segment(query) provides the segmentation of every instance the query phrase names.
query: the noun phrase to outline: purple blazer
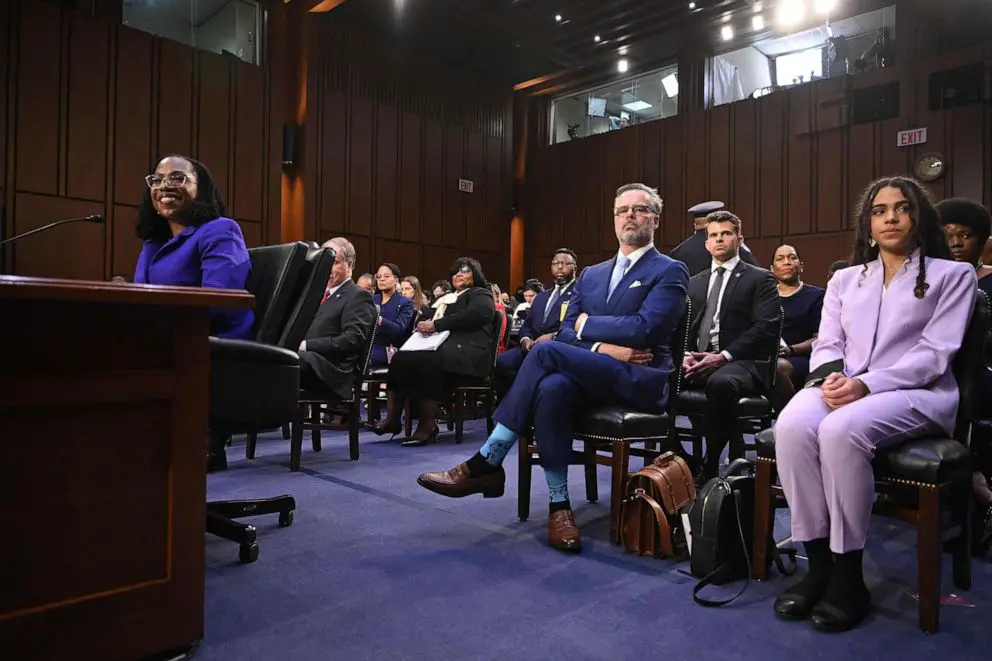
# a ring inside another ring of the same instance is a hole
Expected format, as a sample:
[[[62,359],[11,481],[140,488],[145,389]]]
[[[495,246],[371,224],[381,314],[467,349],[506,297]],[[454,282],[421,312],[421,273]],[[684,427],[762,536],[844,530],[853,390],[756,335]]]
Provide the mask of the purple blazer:
[[[143,245],[135,270],[134,282],[144,284],[239,289],[246,289],[251,266],[247,249],[240,226],[232,219],[220,217],[197,226],[190,226],[164,243],[146,241]],[[250,336],[255,316],[251,310],[235,309],[211,310],[211,334],[221,337],[243,339]]]
[[[926,257],[926,278],[929,288],[922,299],[914,298],[919,255],[915,250],[905,266],[892,279],[883,297],[883,267],[879,259],[869,263],[866,272],[861,264],[838,271],[829,282],[823,305],[818,338],[815,342],[811,358],[811,372],[830,361],[843,360],[845,374],[850,377],[857,376],[872,393],[899,391],[905,394],[909,405],[943,428],[946,433],[953,434],[959,399],[957,384],[950,365],[961,344],[972,313],[976,294],[976,275],[973,265]]]

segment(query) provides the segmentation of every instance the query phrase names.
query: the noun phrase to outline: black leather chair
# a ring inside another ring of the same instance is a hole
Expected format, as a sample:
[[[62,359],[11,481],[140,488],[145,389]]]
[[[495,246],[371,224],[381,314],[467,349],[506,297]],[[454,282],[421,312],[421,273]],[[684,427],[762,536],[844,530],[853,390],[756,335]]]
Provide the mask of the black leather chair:
[[[690,441],[692,445],[694,462],[701,465],[705,453],[701,434],[704,428],[702,423],[706,414],[707,404],[706,392],[702,389],[686,389],[681,392],[677,400],[671,419],[674,432],[678,433],[679,441]],[[741,434],[755,434],[769,427],[777,414],[767,395],[762,395],[743,397],[738,400],[737,409],[738,428]],[[769,349],[770,386],[768,392],[774,391],[778,373],[777,364],[782,326],[784,322],[784,311],[780,309],[780,323],[778,335]],[[691,429],[679,429],[675,423],[679,415],[688,418],[695,426]],[[754,448],[742,443],[741,447],[733,446],[729,448],[732,459],[743,455],[744,450]]]
[[[661,453],[656,448],[657,444],[674,446],[674,429],[671,413],[644,413],[620,406],[606,406],[591,409],[583,413],[574,423],[573,438],[584,441],[584,451],[573,451],[571,465],[584,465],[587,501],[594,502],[598,501],[597,465],[611,466],[610,534],[612,543],[620,543],[619,511],[629,471],[630,456],[643,457],[646,463]],[[540,463],[537,446],[528,438],[521,438],[519,442],[518,515],[522,521],[529,517],[532,468]],[[677,401],[683,384],[680,363],[689,341],[689,325],[691,318],[691,300],[687,298],[685,313],[672,339],[672,353],[675,366],[669,384],[669,398],[670,406]],[[644,443],[644,449],[631,447],[635,443]],[[599,455],[599,451],[608,451],[610,456]]]
[[[256,322],[253,340],[210,339],[211,365],[210,433],[213,441],[230,435],[277,428],[292,417],[299,390],[299,358],[296,352],[277,345],[294,316],[313,316],[317,305],[297,306],[298,282],[307,260],[308,245],[300,242],[256,248],[249,251],[253,269],[247,288],[256,296]],[[240,517],[278,513],[280,526],[291,525],[296,504],[292,496],[282,495],[278,497],[254,500],[207,502],[207,532],[239,543],[241,562],[254,562],[259,553],[254,526],[233,520]],[[322,290],[327,276],[325,272],[323,282],[318,283]]]
[[[296,351],[306,335],[326,290],[326,284],[335,260],[335,253],[334,249],[324,248],[314,242],[305,243],[307,248],[305,260],[296,278],[296,283],[291,296],[292,306],[280,336],[276,344],[291,351]],[[246,452],[246,459],[254,459],[258,432],[247,433]],[[288,422],[283,425],[283,437],[289,440]]]
[[[966,591],[971,585],[971,543],[972,511],[970,446],[973,423],[980,411],[979,388],[980,370],[984,368],[984,347],[989,325],[989,306],[984,296],[979,296],[961,347],[952,366],[960,389],[960,401],[954,438],[931,437],[912,440],[890,449],[880,450],[873,461],[878,499],[873,510],[875,514],[896,518],[917,525],[917,561],[920,629],[932,633],[938,631],[941,582],[941,537],[952,540],[954,585]],[[756,477],[753,564],[753,575],[760,580],[767,577],[766,560],[776,506],[786,506],[780,486],[776,484],[775,429],[767,429],[757,435],[758,459]],[[949,505],[954,526],[942,531],[941,512],[944,505]]]

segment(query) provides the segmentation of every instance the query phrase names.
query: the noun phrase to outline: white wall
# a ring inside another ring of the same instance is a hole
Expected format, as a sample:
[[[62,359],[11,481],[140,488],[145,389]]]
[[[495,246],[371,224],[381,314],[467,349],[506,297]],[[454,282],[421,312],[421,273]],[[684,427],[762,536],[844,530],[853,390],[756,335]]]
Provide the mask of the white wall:
[[[254,5],[238,0],[232,0],[213,16],[196,27],[196,46],[204,50],[218,53],[229,52],[248,62],[256,63],[256,18],[257,10]]]
[[[749,98],[754,91],[772,85],[770,62],[766,56],[752,46],[734,51],[720,54],[723,59],[738,69],[745,98]]]

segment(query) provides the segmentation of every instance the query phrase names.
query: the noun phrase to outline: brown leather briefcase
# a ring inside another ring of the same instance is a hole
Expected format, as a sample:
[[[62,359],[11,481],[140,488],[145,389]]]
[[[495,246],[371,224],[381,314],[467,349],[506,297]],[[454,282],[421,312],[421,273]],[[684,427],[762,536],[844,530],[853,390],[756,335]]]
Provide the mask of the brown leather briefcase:
[[[626,486],[627,497],[621,502],[620,521],[620,540],[626,550],[637,554],[661,558],[684,555],[687,550],[680,514],[680,510],[694,501],[696,492],[694,480],[690,470],[684,459],[672,452],[667,452],[654,460],[651,464],[629,475]]]

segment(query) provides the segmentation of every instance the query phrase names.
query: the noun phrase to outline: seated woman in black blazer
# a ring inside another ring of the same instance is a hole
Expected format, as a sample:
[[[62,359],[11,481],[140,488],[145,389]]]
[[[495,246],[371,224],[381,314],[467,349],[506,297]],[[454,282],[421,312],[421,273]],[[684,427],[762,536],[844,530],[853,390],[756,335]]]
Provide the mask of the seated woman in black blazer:
[[[414,434],[402,445],[419,446],[434,441],[438,433],[436,421],[440,403],[448,401],[455,385],[459,382],[484,379],[489,373],[493,362],[493,321],[496,313],[493,298],[479,262],[474,259],[463,257],[456,260],[451,268],[451,281],[454,291],[441,297],[435,304],[434,319],[420,321],[415,328],[419,333],[429,334],[449,331],[450,335],[436,351],[398,351],[391,362],[387,382],[387,418],[372,429],[378,434],[398,434],[402,428],[401,417],[407,398],[414,397],[419,400],[418,426]]]

